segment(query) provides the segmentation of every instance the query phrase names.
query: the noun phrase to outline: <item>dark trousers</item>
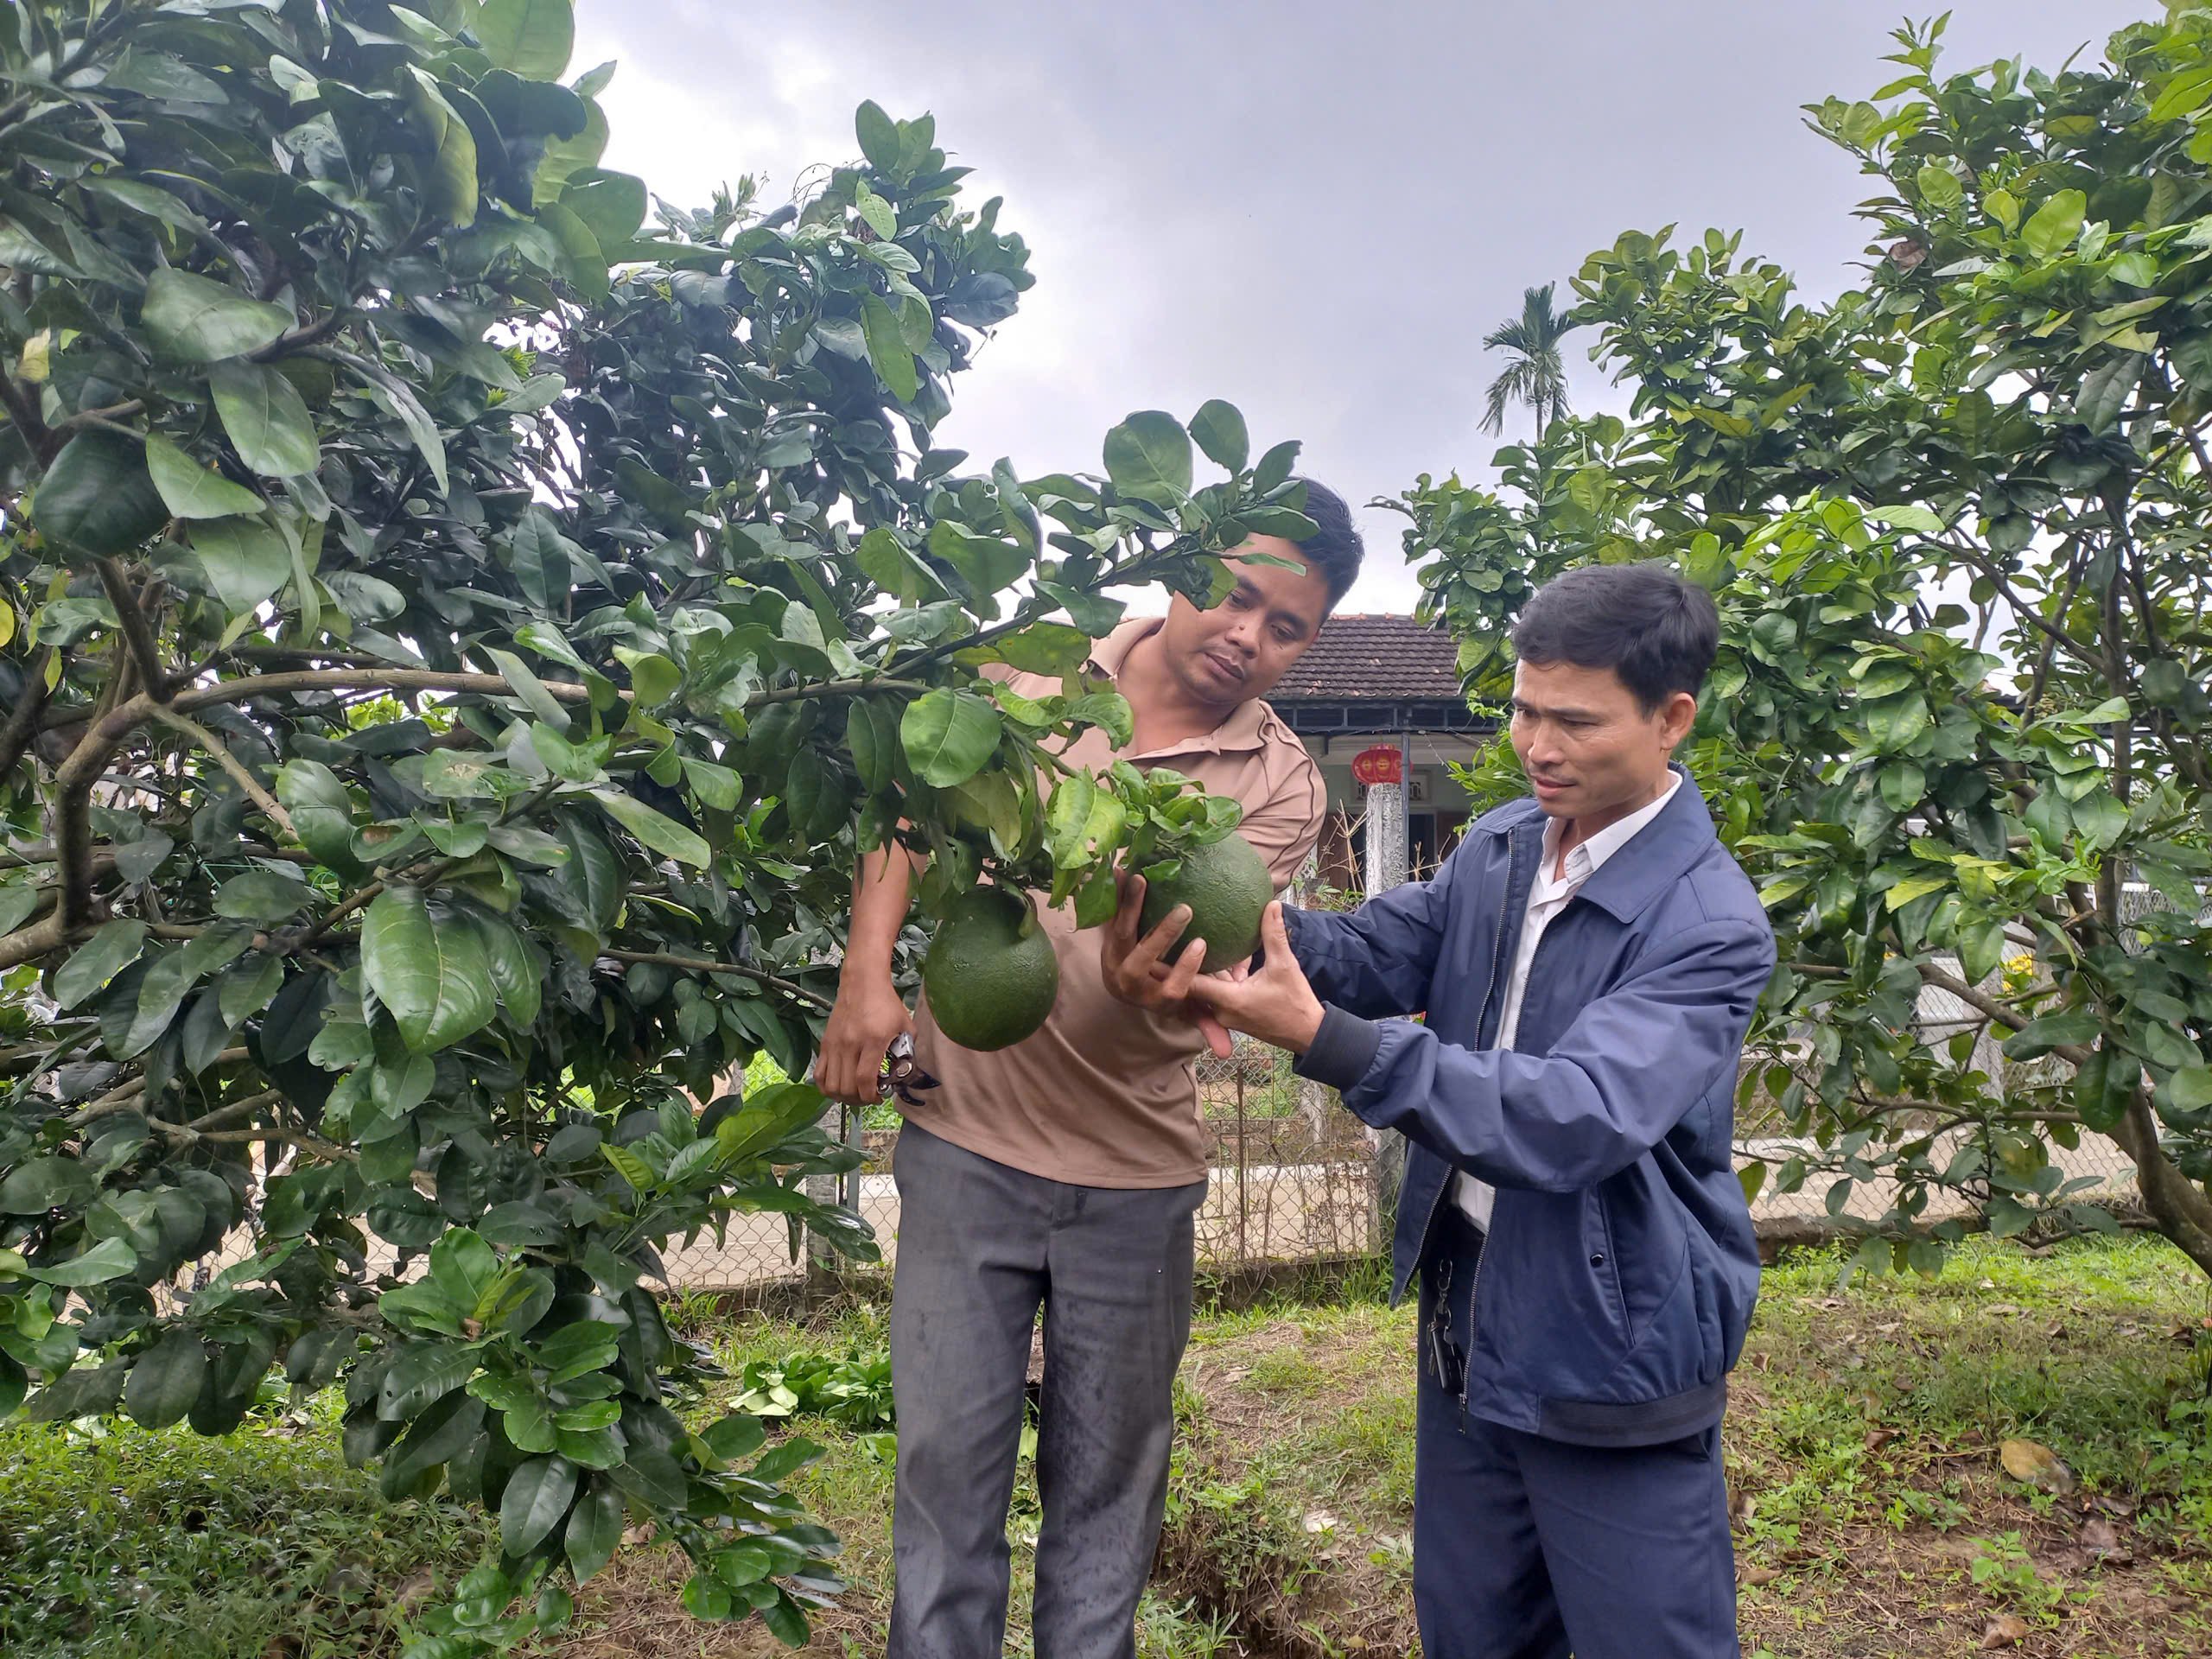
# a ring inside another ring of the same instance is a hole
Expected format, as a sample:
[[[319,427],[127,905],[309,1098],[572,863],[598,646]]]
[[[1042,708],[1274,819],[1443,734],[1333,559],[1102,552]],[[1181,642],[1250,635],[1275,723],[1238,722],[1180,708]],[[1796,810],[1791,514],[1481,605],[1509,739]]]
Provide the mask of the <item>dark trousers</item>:
[[[1414,1600],[1427,1659],[1738,1659],[1734,1568],[1718,1428],[1643,1447],[1579,1446],[1510,1429],[1465,1412],[1460,1400],[1480,1235],[1454,1214],[1445,1216],[1422,1268],[1414,1518]]]
[[[1032,1334],[1040,1304],[1045,1313],[1045,1357],[1036,1474],[1043,1514],[1037,1547],[1033,1629],[1037,1659],[1134,1659],[1135,1613],[1161,1529],[1173,1430],[1173,1382],[1190,1328],[1195,1215],[1205,1185],[1118,1191],[1066,1185],[1026,1173],[957,1148],[908,1122],[893,1153],[900,1212],[890,1332],[899,1443],[893,1541],[896,1584],[888,1646],[889,1659],[997,1659],[1002,1649],[1011,1569],[1005,1524],[1018,1462]]]

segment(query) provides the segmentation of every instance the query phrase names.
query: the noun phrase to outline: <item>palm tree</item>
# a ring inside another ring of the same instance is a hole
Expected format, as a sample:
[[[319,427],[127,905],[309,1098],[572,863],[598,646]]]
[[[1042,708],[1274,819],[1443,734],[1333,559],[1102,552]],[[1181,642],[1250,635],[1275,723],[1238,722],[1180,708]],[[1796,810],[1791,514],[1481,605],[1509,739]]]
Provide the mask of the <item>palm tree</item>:
[[[1494,435],[1501,433],[1509,405],[1518,402],[1533,410],[1539,437],[1551,420],[1566,412],[1566,379],[1560,350],[1560,340],[1577,324],[1553,308],[1554,283],[1525,289],[1522,313],[1496,329],[1483,341],[1486,349],[1504,349],[1514,354],[1507,367],[1489,387],[1483,429]]]

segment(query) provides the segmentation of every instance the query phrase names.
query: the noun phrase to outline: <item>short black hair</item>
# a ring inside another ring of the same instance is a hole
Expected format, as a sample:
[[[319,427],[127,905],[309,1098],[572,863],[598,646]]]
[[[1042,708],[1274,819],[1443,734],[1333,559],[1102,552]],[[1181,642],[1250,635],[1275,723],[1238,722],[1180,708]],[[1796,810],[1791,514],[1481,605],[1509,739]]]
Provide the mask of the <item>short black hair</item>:
[[[1357,578],[1363,556],[1363,540],[1355,526],[1348,505],[1341,497],[1324,485],[1307,477],[1297,480],[1306,486],[1303,512],[1319,526],[1314,535],[1295,543],[1311,568],[1318,570],[1326,580],[1331,610],[1342,601]]]
[[[1541,666],[1565,662],[1581,667],[1611,669],[1649,715],[1677,691],[1696,696],[1718,652],[1718,613],[1710,594],[1659,563],[1648,563],[1583,566],[1558,575],[1531,597],[1511,632],[1518,659]]]

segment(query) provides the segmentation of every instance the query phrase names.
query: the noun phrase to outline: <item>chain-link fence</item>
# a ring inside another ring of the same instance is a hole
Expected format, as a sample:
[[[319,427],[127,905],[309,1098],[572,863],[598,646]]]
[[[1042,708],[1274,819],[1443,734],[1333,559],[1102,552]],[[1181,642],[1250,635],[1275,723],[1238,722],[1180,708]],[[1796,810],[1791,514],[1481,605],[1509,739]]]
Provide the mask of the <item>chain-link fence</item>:
[[[1287,1056],[1239,1039],[1230,1059],[1201,1058],[1198,1099],[1210,1163],[1210,1193],[1197,1221],[1200,1267],[1216,1274],[1302,1263],[1332,1263],[1386,1249],[1402,1148],[1393,1136],[1377,1136],[1342,1108],[1333,1092],[1294,1077]],[[734,1217],[723,1236],[672,1242],[664,1255],[670,1285],[679,1291],[751,1295],[798,1289],[833,1285],[849,1265],[823,1254],[810,1261],[805,1242],[781,1216]],[[1815,1167],[1789,1192],[1768,1179],[1752,1203],[1755,1223],[1774,1237],[1799,1237],[1809,1229],[1885,1216],[1898,1196],[1896,1180]],[[888,1109],[840,1115],[841,1131],[868,1154],[861,1169],[818,1193],[858,1211],[874,1229],[887,1268],[896,1259],[898,1201],[889,1167],[898,1119]],[[1941,1047],[1963,1031],[1976,1033],[1972,1065],[2006,1090],[2032,1090],[2060,1061],[2010,1062],[2003,1055],[1986,1015],[1948,991],[1931,986],[1921,996],[1914,1034],[1925,1046]],[[2125,1205],[2137,1197],[2133,1164],[2111,1139],[2084,1130],[2076,1147],[2048,1146],[2056,1177],[2045,1179],[2079,1201]],[[1738,1165],[1778,1166],[1804,1150],[1764,1099],[1743,1112],[1738,1125]],[[1932,1188],[1923,1221],[1971,1213],[1974,1205],[1964,1192]],[[1968,1123],[1939,1135],[1933,1160],[1940,1168],[1987,1128]],[[1303,902],[1334,909],[1356,902],[1356,897],[1307,884],[1300,885]]]
[[[1332,1093],[1293,1076],[1287,1056],[1240,1039],[1230,1060],[1204,1057],[1199,1066],[1199,1106],[1210,1169],[1208,1196],[1196,1219],[1200,1268],[1217,1274],[1279,1264],[1339,1262],[1383,1249],[1375,1144],[1367,1128],[1338,1106]],[[781,1216],[751,1214],[732,1217],[724,1233],[671,1241],[664,1254],[669,1284],[676,1291],[753,1296],[791,1291],[848,1274],[851,1265],[832,1256],[814,1255]],[[837,1114],[829,1120],[867,1154],[862,1167],[817,1193],[857,1211],[874,1230],[887,1268],[895,1262],[899,1205],[889,1166],[898,1132],[894,1117],[881,1110]]]

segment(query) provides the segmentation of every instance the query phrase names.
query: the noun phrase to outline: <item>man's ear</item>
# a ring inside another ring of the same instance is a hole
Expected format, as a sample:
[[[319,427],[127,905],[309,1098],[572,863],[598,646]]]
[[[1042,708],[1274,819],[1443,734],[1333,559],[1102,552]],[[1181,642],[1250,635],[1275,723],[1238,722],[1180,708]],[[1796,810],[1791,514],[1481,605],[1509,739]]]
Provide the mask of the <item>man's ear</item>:
[[[1671,695],[1661,713],[1661,732],[1663,741],[1670,753],[1686,739],[1694,724],[1699,707],[1696,696],[1688,692],[1678,691]]]

